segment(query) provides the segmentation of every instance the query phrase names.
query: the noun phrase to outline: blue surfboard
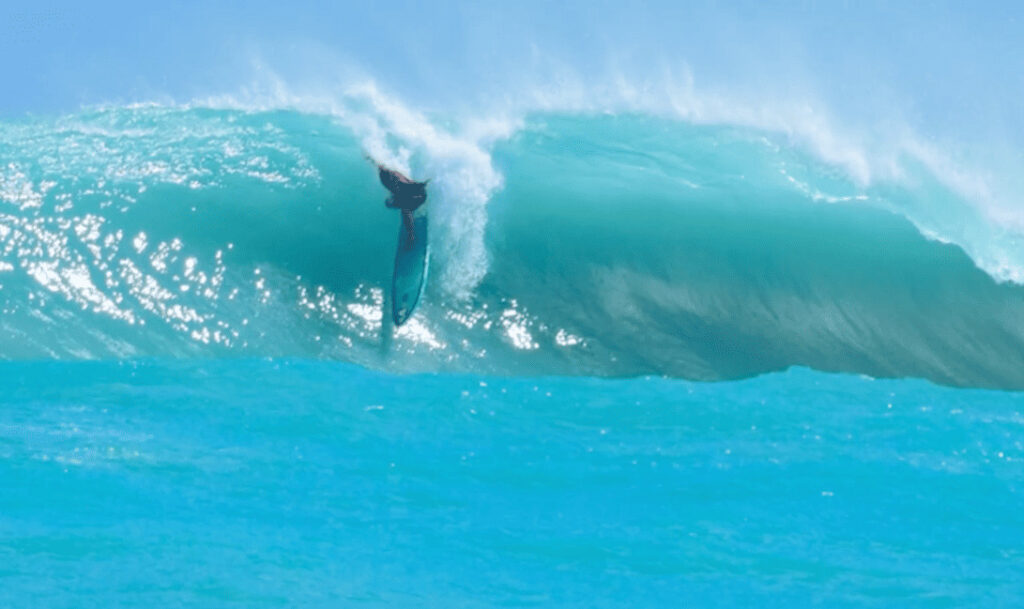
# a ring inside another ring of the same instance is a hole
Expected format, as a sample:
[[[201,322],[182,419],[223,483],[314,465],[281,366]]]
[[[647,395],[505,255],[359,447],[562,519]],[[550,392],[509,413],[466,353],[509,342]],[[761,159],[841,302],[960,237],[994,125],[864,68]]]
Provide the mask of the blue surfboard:
[[[392,286],[392,318],[396,326],[404,324],[413,313],[421,297],[426,284],[429,255],[426,205],[423,204],[413,212],[413,237],[410,241],[408,233],[400,221],[398,243],[395,259]]]

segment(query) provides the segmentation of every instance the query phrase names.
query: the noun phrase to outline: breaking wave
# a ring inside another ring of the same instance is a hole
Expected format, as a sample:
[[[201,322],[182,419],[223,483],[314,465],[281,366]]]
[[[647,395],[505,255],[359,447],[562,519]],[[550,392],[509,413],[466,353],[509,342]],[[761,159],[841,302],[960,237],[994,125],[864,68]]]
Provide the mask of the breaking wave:
[[[147,105],[97,109],[55,119],[33,119],[0,125],[0,358],[67,358],[286,356],[333,358],[396,369],[548,374],[628,375],[659,374],[700,379],[737,378],[795,365],[880,376],[920,376],[951,384],[1024,388],[1024,289],[1020,285],[1018,237],[987,233],[967,200],[923,153],[906,157],[891,178],[868,178],[784,133],[740,123],[673,119],[646,113],[542,112],[517,120],[456,124],[418,115],[366,88],[325,113]],[[423,179],[431,178],[432,282],[417,316],[401,329],[382,328],[383,286],[388,286],[398,219],[382,205],[384,197],[367,154]]]

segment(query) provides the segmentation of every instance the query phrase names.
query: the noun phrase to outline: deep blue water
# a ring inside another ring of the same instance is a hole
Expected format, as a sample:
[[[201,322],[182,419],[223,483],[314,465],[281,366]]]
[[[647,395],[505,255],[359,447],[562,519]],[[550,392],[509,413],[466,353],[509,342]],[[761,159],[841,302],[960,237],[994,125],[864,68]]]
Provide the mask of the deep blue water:
[[[0,369],[0,580],[0,605],[12,607],[313,607],[382,606],[477,607],[514,606],[602,607],[737,606],[1015,607],[1024,597],[1024,467],[1024,395],[943,388],[921,381],[888,381],[798,369],[737,382],[699,383],[659,378],[612,380],[590,378],[392,375],[345,364],[304,360],[149,361],[138,362],[6,363]]]

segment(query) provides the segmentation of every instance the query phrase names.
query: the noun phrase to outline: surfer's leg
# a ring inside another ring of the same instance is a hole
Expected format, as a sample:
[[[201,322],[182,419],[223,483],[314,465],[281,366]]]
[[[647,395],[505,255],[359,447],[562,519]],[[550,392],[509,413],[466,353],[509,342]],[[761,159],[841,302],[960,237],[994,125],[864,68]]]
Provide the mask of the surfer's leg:
[[[406,209],[402,209],[401,212],[403,224],[408,236],[408,241],[410,248],[415,239],[415,234],[412,210]]]

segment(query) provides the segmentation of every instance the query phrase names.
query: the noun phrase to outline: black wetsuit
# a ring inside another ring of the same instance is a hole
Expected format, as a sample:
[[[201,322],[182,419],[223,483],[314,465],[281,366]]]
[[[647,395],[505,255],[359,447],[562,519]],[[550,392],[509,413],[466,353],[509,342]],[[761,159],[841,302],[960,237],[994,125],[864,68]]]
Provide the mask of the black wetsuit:
[[[390,208],[395,208],[401,210],[403,225],[409,237],[410,244],[414,239],[413,211],[426,202],[426,182],[414,182],[400,173],[378,165],[380,182],[390,191],[391,195],[384,204]]]

